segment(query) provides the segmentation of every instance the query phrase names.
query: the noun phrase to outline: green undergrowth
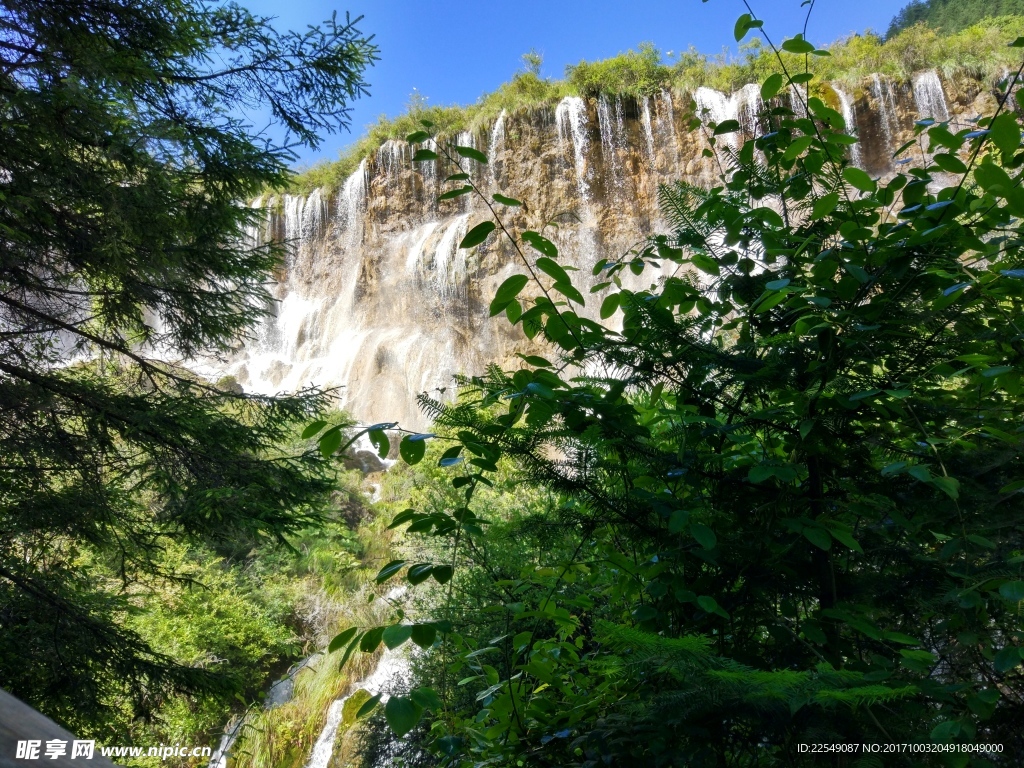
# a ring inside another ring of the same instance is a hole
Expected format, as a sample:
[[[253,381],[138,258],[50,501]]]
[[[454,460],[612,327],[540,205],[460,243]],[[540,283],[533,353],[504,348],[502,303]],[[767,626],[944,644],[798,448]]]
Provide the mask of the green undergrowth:
[[[432,122],[438,135],[448,136],[461,131],[473,131],[482,137],[503,110],[517,116],[552,107],[568,95],[642,98],[666,89],[684,95],[704,85],[727,93],[753,82],[761,82],[778,67],[774,52],[757,39],[740,47],[739,55],[706,55],[691,48],[674,55],[662,53],[650,43],[601,61],[577,63],[568,67],[564,79],[541,78],[534,68],[520,73],[470,106],[427,106],[422,98],[413,99],[405,113],[393,119],[382,116],[354,143],[342,151],[338,160],[325,160],[299,171],[293,178],[288,192],[306,194],[320,187],[336,191],[363,160],[370,157],[389,139],[402,139],[421,128],[423,119]],[[949,36],[919,23],[885,40],[873,33],[853,35],[827,46],[828,57],[810,57],[806,67],[816,75],[816,81],[841,81],[853,84],[874,73],[905,82],[915,72],[934,68],[947,78],[965,77],[977,80],[1000,76],[1005,68],[1016,67],[1013,51],[1006,42],[1024,34],[1024,16],[1005,16],[985,20]],[[804,55],[782,53],[787,69],[794,73],[805,70]]]

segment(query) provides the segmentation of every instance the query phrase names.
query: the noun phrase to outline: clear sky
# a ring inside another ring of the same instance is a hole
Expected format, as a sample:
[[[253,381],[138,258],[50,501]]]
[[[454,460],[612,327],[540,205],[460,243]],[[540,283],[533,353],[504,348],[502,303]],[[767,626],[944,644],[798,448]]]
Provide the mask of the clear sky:
[[[735,19],[746,10],[741,0],[636,0],[632,2],[561,0],[515,0],[474,2],[440,0],[236,0],[255,13],[276,17],[277,28],[301,29],[324,20],[335,10],[364,16],[359,28],[375,37],[382,59],[366,73],[372,96],[353,103],[352,132],[326,137],[318,154],[303,152],[299,164],[307,164],[320,158],[333,158],[381,114],[394,116],[402,112],[415,88],[434,105],[469,104],[510,78],[522,65],[520,55],[534,48],[544,56],[543,76],[561,78],[567,64],[610,57],[650,40],[663,52],[686,50],[690,45],[710,55],[735,46],[732,32]],[[808,38],[820,45],[868,29],[884,34],[890,20],[908,0],[816,0],[808,29]],[[776,41],[801,31],[806,11],[799,0],[749,0],[756,15],[765,20],[765,31]]]

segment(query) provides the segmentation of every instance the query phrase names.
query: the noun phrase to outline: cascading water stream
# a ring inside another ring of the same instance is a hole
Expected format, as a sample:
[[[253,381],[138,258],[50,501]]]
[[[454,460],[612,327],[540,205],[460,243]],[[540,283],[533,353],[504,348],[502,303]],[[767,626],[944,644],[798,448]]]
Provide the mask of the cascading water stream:
[[[625,140],[621,117],[621,99],[616,103],[614,113],[611,103],[602,95],[598,100],[597,111],[602,160],[611,182],[609,186],[616,193],[621,192],[623,182],[619,152],[625,148]]]
[[[760,89],[755,84],[749,84],[729,96],[713,89],[701,86],[694,93],[694,99],[697,104],[699,113],[705,114],[710,121],[720,124],[730,120],[737,120],[741,131],[725,135],[726,141],[732,149],[738,149],[742,133],[746,137],[756,136],[758,132],[758,114],[763,105],[760,95]]]
[[[678,173],[680,169],[680,158],[677,137],[672,96],[668,90],[661,90],[657,97],[657,130],[660,140],[670,148],[672,163],[670,172]]]
[[[590,197],[590,187],[586,157],[589,144],[587,129],[587,110],[586,103],[581,97],[566,97],[557,106],[555,115],[558,132],[559,142],[564,154],[567,144],[571,143],[578,194],[584,207],[589,207]]]
[[[488,152],[488,158],[491,175],[490,179],[492,187],[496,189],[500,186],[504,161],[503,156],[506,142],[505,129],[506,111],[503,109],[496,119],[490,133]]]
[[[641,108],[641,120],[645,141],[646,157],[653,174],[656,159],[655,144],[652,122],[650,104],[650,98],[645,96],[642,101]]]
[[[932,118],[939,122],[949,121],[950,117],[943,87],[936,71],[928,70],[914,75],[912,81],[914,101],[920,118]]]
[[[856,114],[853,102],[849,95],[839,87],[833,85],[833,88],[839,100],[842,114],[846,128],[846,133],[855,137],[857,136],[857,125]],[[862,155],[860,146],[859,142],[849,146],[851,164],[859,168],[863,167]]]
[[[891,84],[887,82],[883,83],[879,74],[875,73],[872,77],[869,92],[876,104],[879,112],[879,120],[885,140],[886,155],[890,157],[895,150],[895,136],[899,130],[899,124],[896,107]]]

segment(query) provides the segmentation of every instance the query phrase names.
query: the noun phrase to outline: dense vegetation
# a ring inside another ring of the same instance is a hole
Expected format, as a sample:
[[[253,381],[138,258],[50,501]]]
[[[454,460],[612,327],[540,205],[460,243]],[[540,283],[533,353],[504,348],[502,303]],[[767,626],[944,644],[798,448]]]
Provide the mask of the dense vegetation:
[[[982,20],[1001,16],[1020,15],[1024,14],[1024,3],[1019,0],[913,0],[894,17],[887,31],[887,37],[892,37],[909,28],[919,24],[924,24],[942,33],[949,34],[958,32],[977,23]]]
[[[691,116],[722,172],[711,189],[677,183],[662,189],[661,204],[672,231],[654,236],[634,252],[595,264],[592,298],[559,262],[558,234],[509,197],[489,198],[495,216],[467,232],[462,248],[504,237],[524,269],[501,285],[489,307],[537,343],[519,367],[466,379],[456,404],[420,397],[438,435],[405,435],[400,453],[409,464],[448,474],[446,492],[413,494],[391,524],[422,546],[381,569],[377,581],[429,585],[428,614],[387,624],[351,626],[331,643],[342,659],[412,642],[430,650],[413,691],[389,698],[382,715],[397,735],[411,734],[441,765],[596,766],[1012,765],[1024,749],[1018,724],[1024,714],[1024,539],[1021,514],[1024,267],[1021,126],[1005,89],[997,110],[969,131],[925,120],[896,159],[913,159],[884,182],[849,164],[843,116],[812,95],[801,119],[776,95],[815,78],[780,56],[762,83],[764,133],[734,149],[724,140],[740,126]],[[465,170],[488,159],[476,150],[442,141],[417,157],[449,164],[452,197],[479,193]],[[625,290],[619,276],[661,266],[670,274],[644,290]],[[800,746],[850,744],[855,754],[811,754]],[[782,50],[801,57],[821,55],[797,35]],[[860,751],[893,743],[915,745],[910,752],[887,754]],[[438,127],[426,120],[407,140],[422,143]],[[747,14],[736,23],[738,40],[760,24]],[[936,190],[937,174],[956,174],[957,184]],[[1024,39],[1008,39],[1020,69]],[[599,322],[579,309],[600,300]]]
[[[565,79],[555,80],[540,77],[535,58],[505,84],[470,106],[428,106],[422,98],[412,101],[406,113],[394,119],[380,118],[358,141],[344,151],[338,160],[322,162],[292,178],[288,190],[307,193],[319,187],[335,189],[388,139],[402,139],[419,128],[422,120],[431,121],[439,135],[451,136],[462,130],[481,131],[490,126],[503,109],[509,112],[550,108],[567,95],[643,98],[666,88],[683,95],[705,85],[728,93],[748,84],[762,81],[778,66],[775,54],[756,39],[740,47],[740,56],[708,56],[690,48],[668,59],[650,43],[601,62],[580,62],[567,68]],[[944,34],[921,24],[884,39],[872,33],[858,34],[824,47],[830,56],[813,58],[807,65],[819,82],[842,81],[854,84],[875,72],[903,82],[922,69],[938,69],[946,77],[1001,78],[1005,69],[1018,64],[1004,42],[1024,34],[1024,15],[989,19],[952,34]],[[786,67],[804,68],[804,56],[782,52]]]
[[[0,6],[0,95],[5,116],[0,154],[0,439],[4,446],[0,482],[0,685],[74,731],[108,741],[125,737],[125,726],[154,716],[170,695],[207,695],[225,702],[246,691],[292,643],[277,607],[256,599],[248,608],[217,601],[237,574],[224,570],[224,561],[270,541],[283,542],[317,520],[334,480],[322,456],[295,441],[295,424],[325,410],[329,394],[315,390],[277,398],[248,396],[210,384],[169,361],[223,351],[254,326],[268,300],[264,283],[280,259],[280,246],[252,248],[242,236],[257,214],[237,203],[265,186],[286,184],[291,156],[284,141],[316,146],[322,135],[347,124],[347,102],[363,93],[362,73],[376,52],[352,23],[333,20],[300,34],[282,34],[234,4],[123,0],[87,0],[77,3],[7,0]],[[281,143],[265,142],[240,115],[259,105],[287,130]],[[179,631],[206,610],[236,613],[200,633]],[[140,608],[165,600],[165,626],[154,626]],[[213,590],[203,594],[190,588],[205,579]],[[240,579],[242,591],[259,591],[252,580]],[[218,636],[230,624],[242,637]],[[219,658],[239,663],[226,673]]]

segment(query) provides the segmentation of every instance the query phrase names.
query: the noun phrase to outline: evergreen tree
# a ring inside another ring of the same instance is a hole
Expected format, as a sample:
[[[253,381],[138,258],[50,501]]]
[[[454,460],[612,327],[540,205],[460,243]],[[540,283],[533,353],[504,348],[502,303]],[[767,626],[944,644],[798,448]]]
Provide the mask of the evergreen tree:
[[[886,35],[891,38],[900,32],[919,23],[923,23],[945,34],[953,34],[973,25],[983,19],[1014,15],[1024,15],[1024,0],[913,0],[892,19]]]
[[[155,653],[119,622],[137,593],[155,578],[175,578],[155,567],[161,536],[225,542],[238,535],[281,538],[314,517],[314,505],[330,487],[318,455],[279,453],[295,422],[323,409],[326,394],[315,390],[273,399],[218,390],[169,360],[224,352],[256,323],[269,299],[263,286],[280,259],[279,247],[252,247],[243,234],[260,216],[243,202],[286,181],[295,141],[315,148],[321,135],[348,125],[348,102],[364,93],[363,72],[377,50],[348,19],[285,35],[233,3],[211,5],[187,0],[4,0],[0,19],[0,439],[4,447],[0,475],[0,685],[78,732],[103,735],[104,709],[117,708],[137,717],[152,710],[168,690],[231,690],[230,679],[214,670],[185,667]],[[244,115],[253,111],[282,125],[286,138],[276,143],[255,131]],[[91,570],[98,563],[121,577],[110,584]]]

